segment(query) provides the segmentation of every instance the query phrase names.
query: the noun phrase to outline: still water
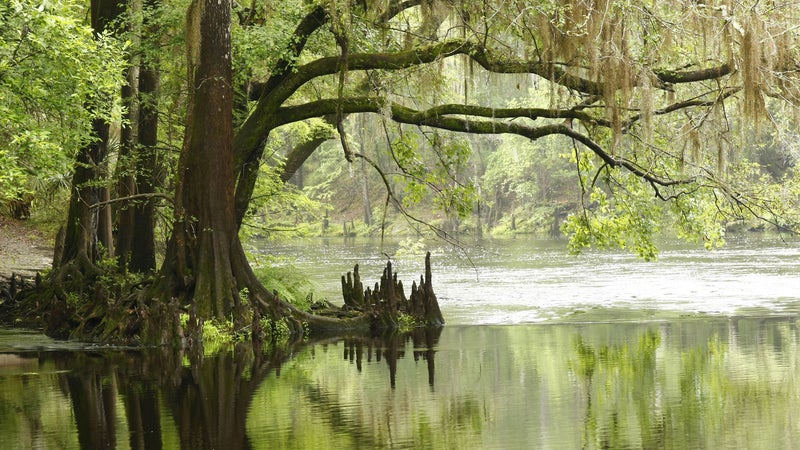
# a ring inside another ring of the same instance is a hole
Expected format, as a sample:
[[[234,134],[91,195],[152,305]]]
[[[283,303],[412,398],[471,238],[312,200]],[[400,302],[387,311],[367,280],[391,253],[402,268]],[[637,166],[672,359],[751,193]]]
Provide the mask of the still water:
[[[341,337],[256,350],[244,345],[209,355],[178,355],[161,350],[116,349],[55,342],[36,334],[0,329],[0,448],[565,448],[794,448],[800,440],[800,328],[797,317],[800,294],[800,244],[750,239],[716,252],[667,247],[656,263],[643,263],[621,253],[596,253],[577,258],[565,256],[563,243],[526,240],[486,242],[468,254],[446,247],[433,247],[434,283],[447,324],[443,329],[374,337]],[[319,296],[337,297],[339,276],[359,261],[363,279],[374,280],[389,254],[406,283],[417,277],[423,262],[410,243],[384,245],[382,253],[375,242],[330,241],[270,245],[269,253],[291,256],[302,270],[314,270]]]

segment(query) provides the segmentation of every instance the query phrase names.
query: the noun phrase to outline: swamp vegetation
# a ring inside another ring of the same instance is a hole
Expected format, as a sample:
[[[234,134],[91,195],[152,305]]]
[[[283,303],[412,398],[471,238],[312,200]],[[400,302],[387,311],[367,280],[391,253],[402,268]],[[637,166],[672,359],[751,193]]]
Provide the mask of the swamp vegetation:
[[[441,326],[428,262],[421,282],[406,300],[387,265],[385,283],[363,296],[356,280],[344,281],[346,314],[299,308],[258,277],[244,245],[248,238],[296,231],[313,222],[323,234],[335,222],[346,236],[358,230],[384,236],[404,221],[414,237],[425,232],[454,243],[464,233],[480,235],[486,230],[565,232],[573,254],[589,248],[625,248],[645,259],[657,258],[656,238],[664,232],[713,248],[723,244],[726,231],[737,226],[794,232],[798,222],[797,111],[800,98],[797,10],[789,3],[573,1],[461,2],[432,0],[235,2],[206,0],[80,1],[11,0],[0,5],[0,191],[10,213],[21,217],[49,212],[58,226],[52,270],[29,281],[1,306],[19,321],[39,320],[49,335],[127,344],[190,344],[202,342],[204,323],[224,323],[254,339],[353,329],[393,329],[404,323]]]

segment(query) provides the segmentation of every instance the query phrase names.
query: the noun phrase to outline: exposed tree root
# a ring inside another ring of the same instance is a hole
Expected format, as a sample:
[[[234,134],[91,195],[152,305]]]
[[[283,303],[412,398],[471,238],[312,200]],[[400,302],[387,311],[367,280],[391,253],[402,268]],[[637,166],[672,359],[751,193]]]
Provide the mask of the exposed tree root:
[[[9,281],[1,287],[4,299],[0,312],[6,323],[14,324],[14,319],[37,317],[39,323],[28,320],[26,326],[41,326],[51,337],[130,345],[167,345],[190,346],[198,343],[202,338],[203,321],[194,308],[181,303],[178,298],[170,297],[166,302],[152,295],[157,286],[149,284],[152,280],[126,286],[110,285],[104,273],[87,258],[78,258],[53,270],[46,280],[37,282]],[[346,333],[367,334],[419,326],[441,326],[444,322],[431,286],[430,254],[426,258],[426,273],[421,277],[419,286],[413,283],[410,297],[406,297],[402,284],[388,263],[381,279],[373,288],[363,289],[357,267],[342,278],[344,307],[327,304],[326,308],[304,311],[283,300],[276,293],[267,291],[245,261],[233,264],[233,269],[240,292],[247,292],[247,298],[237,297],[234,308],[234,329],[246,331],[256,341],[274,338],[278,334],[297,337]],[[186,313],[190,320],[180,319]]]

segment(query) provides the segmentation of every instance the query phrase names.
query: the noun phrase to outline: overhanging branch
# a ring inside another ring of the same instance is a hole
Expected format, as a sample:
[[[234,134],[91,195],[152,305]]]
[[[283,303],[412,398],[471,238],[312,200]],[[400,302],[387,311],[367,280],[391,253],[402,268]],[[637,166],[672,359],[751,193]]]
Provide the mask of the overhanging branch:
[[[654,72],[661,82],[667,83],[671,83],[675,84],[696,82],[720,78],[733,73],[733,65],[726,63],[719,66],[710,68],[691,70],[657,69]]]
[[[563,135],[571,138],[587,147],[611,167],[620,167],[651,183],[665,187],[693,183],[695,179],[672,180],[663,178],[641,167],[629,160],[611,155],[589,137],[576,131],[565,123],[556,123],[533,127],[512,122],[498,120],[498,114],[506,118],[517,117],[537,118],[559,114],[586,114],[575,110],[540,110],[531,108],[494,109],[467,105],[445,105],[421,111],[379,98],[364,97],[343,100],[341,104],[344,111],[349,113],[362,112],[382,113],[388,108],[394,121],[407,124],[425,126],[457,132],[477,134],[515,134],[534,140],[551,135]],[[281,108],[278,115],[288,122],[293,118],[300,117],[313,111],[317,112],[331,108],[335,111],[337,100],[322,100],[301,106]],[[481,120],[440,114],[444,111],[454,111],[461,116],[481,117]],[[534,111],[543,115],[533,115]]]
[[[535,120],[540,118],[551,119],[576,119],[587,123],[610,127],[610,122],[606,119],[593,116],[582,110],[582,106],[576,109],[512,108],[493,108],[481,106],[456,104],[448,104],[436,106],[422,111],[416,111],[378,97],[355,97],[342,99],[325,99],[294,106],[280,108],[276,114],[281,125],[335,113],[340,105],[343,113],[356,113],[367,112],[380,113],[389,105],[393,114],[398,113],[403,114],[406,120],[422,123],[427,120],[453,115],[478,117],[492,119],[513,119],[524,118]]]
[[[682,109],[686,109],[696,107],[711,107],[720,103],[732,96],[741,91],[742,87],[731,87],[719,91],[715,90],[695,98],[674,103],[665,107],[652,112],[653,115],[665,115]],[[645,116],[642,114],[637,114],[628,118],[623,125],[623,128],[629,128],[635,122],[640,120]],[[706,100],[701,98],[709,94],[717,94],[714,98]]]
[[[489,72],[508,74],[534,74],[579,93],[602,96],[605,90],[605,83],[593,81],[570,72],[563,64],[555,61],[545,62],[518,58],[512,55],[503,55],[468,39],[453,39],[404,51],[388,53],[351,53],[344,62],[340,56],[324,57],[299,67],[294,75],[287,77],[286,82],[276,89],[276,100],[283,101],[293,94],[300,86],[317,77],[336,74],[344,64],[350,70],[399,70],[432,62],[457,55],[466,55]],[[668,84],[688,83],[722,77],[730,73],[732,69],[727,63],[717,67],[692,71],[663,69],[655,72],[657,78],[663,83]]]

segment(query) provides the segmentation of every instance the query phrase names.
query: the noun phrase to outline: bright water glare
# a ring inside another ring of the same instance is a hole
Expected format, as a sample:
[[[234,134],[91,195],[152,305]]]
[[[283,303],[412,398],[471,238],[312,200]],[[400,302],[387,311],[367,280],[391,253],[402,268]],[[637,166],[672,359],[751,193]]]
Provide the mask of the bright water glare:
[[[768,238],[755,235],[732,239],[725,248],[709,251],[689,245],[664,245],[657,261],[646,262],[627,252],[591,252],[578,256],[568,255],[564,241],[546,241],[527,238],[481,241],[462,250],[440,243],[431,245],[435,291],[448,324],[513,324],[560,320],[583,321],[640,320],[680,317],[687,314],[735,315],[740,314],[793,314],[800,311],[800,244],[777,238]],[[384,243],[383,249],[377,241],[330,239],[290,244],[273,243],[265,245],[265,251],[285,256],[316,281],[321,294],[336,303],[341,303],[339,277],[358,263],[365,285],[378,279],[383,266],[391,254],[400,278],[409,286],[422,272],[423,255],[405,252],[406,245],[395,242]]]

